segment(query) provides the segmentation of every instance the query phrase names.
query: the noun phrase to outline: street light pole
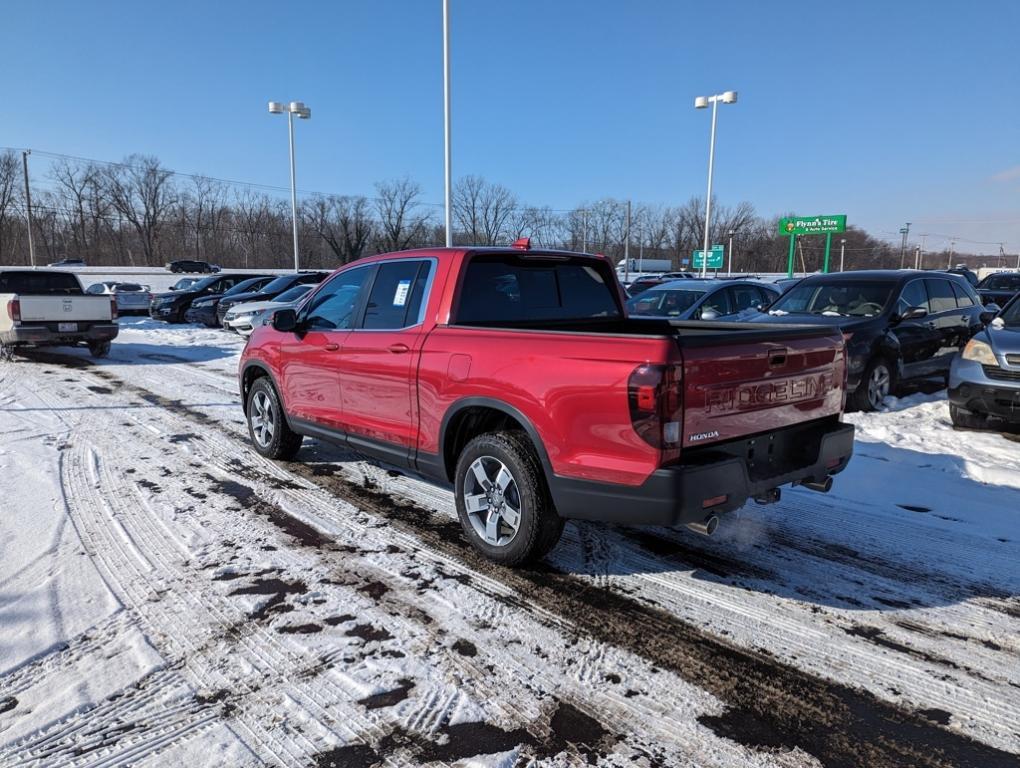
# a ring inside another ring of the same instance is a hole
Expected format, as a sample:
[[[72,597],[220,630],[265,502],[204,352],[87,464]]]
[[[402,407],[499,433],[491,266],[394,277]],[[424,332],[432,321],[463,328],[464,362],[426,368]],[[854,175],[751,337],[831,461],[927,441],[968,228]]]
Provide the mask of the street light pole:
[[[948,257],[947,269],[952,269],[952,260],[955,244],[955,238],[951,239]]]
[[[902,236],[901,247],[901,258],[900,269],[903,269],[905,264],[905,252],[907,240],[911,223],[907,221],[905,227],[901,228],[900,232]]]
[[[443,53],[444,75],[444,171],[445,193],[444,199],[445,211],[445,247],[453,247],[452,212],[452,160],[451,137],[451,88],[450,63],[449,0],[443,0]]]
[[[23,150],[23,170],[26,201],[26,210],[29,248],[31,266],[35,269],[36,263],[34,245],[32,220],[31,199],[28,168],[28,156],[31,150]]]
[[[844,260],[846,239],[841,237],[840,244],[840,272],[844,272]]]
[[[310,119],[310,109],[301,102],[292,101],[285,107],[281,102],[269,101],[268,106],[270,114],[281,114],[286,111],[288,119],[290,170],[292,221],[293,250],[294,262],[294,271],[298,272],[300,268],[299,261],[298,222],[296,190],[296,173],[294,127],[293,120],[294,114],[303,119]]]
[[[719,101],[729,104],[736,103],[738,94],[734,91],[727,91],[721,94],[705,97],[698,96],[695,100],[695,109],[702,109],[712,104],[712,112],[708,174],[704,239],[701,276],[705,277],[707,273],[707,265],[710,242],[710,224],[714,163],[714,153],[717,116],[717,106]]]
[[[728,234],[729,236],[729,247],[728,270],[728,276],[732,276],[733,268],[733,238],[735,234],[735,230],[730,230]]]

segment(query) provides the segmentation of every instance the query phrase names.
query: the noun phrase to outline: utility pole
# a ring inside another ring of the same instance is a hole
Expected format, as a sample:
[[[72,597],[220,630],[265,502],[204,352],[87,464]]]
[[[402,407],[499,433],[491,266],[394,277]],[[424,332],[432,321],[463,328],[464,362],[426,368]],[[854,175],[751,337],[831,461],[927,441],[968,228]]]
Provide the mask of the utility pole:
[[[627,200],[625,234],[624,251],[625,271],[625,283],[629,282],[629,246],[631,226],[631,201]]]
[[[729,238],[729,243],[728,272],[728,276],[732,277],[733,269],[733,240],[735,233],[734,229],[728,232]]]
[[[917,265],[917,269],[923,269],[923,263],[925,247],[926,239],[929,234],[925,233],[920,235],[921,239],[921,243],[920,248],[918,261]]]
[[[905,256],[907,240],[909,234],[910,222],[906,222],[905,227],[901,228],[900,232],[902,236],[901,247],[901,258],[900,269],[903,269],[905,265]]]
[[[840,272],[844,272],[844,260],[846,239],[841,237],[840,244]]]
[[[32,216],[28,166],[28,156],[32,150],[23,150],[23,165],[25,190],[28,237],[31,265],[34,269],[36,265],[33,234]]]
[[[952,269],[952,264],[953,255],[955,244],[955,238],[951,239],[948,257],[947,269]]]

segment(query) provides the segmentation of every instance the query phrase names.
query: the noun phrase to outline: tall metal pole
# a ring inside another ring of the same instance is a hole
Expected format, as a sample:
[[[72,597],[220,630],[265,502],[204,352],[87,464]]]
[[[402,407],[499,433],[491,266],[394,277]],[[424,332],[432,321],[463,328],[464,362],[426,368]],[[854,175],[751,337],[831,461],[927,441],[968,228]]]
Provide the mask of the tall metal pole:
[[[624,281],[625,283],[629,282],[629,271],[630,267],[629,262],[629,247],[631,227],[631,201],[627,200],[626,217],[626,226],[624,247],[625,277]]]
[[[844,263],[845,247],[846,239],[841,237],[840,244],[840,272],[844,272]]]
[[[452,213],[452,165],[451,142],[451,104],[449,12],[449,0],[443,0],[443,51],[444,73],[444,137],[445,223],[445,245],[450,248],[453,244]]]
[[[948,257],[947,269],[952,269],[952,260],[955,244],[955,239],[951,239],[950,247]]]
[[[929,234],[925,233],[921,235],[921,242],[918,257],[917,269],[923,269],[923,261],[926,241],[927,235]]]
[[[900,269],[903,269],[905,265],[905,253],[906,245],[909,233],[910,222],[907,222],[903,228],[900,231],[902,235],[901,248],[901,258]]]
[[[716,123],[718,100],[712,96],[712,116],[710,142],[710,153],[709,157],[705,223],[704,242],[701,277],[706,278],[710,239],[710,224],[714,159],[714,150],[716,130]]]
[[[733,269],[733,240],[734,232],[730,230],[729,235],[729,248],[728,271],[728,276],[732,276]]]
[[[293,113],[288,110],[290,161],[291,198],[293,243],[294,267],[295,272],[299,272],[298,219],[296,193],[296,180]]]
[[[36,265],[34,245],[32,219],[31,200],[27,157],[30,153],[30,150],[23,150],[23,170],[25,190],[28,237],[31,265],[34,269]]]

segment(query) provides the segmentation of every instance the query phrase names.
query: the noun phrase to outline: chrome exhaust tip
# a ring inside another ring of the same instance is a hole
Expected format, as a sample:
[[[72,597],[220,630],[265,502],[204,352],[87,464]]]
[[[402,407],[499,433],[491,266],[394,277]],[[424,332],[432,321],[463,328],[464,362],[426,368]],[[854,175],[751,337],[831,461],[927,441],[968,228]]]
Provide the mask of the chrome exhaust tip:
[[[714,533],[718,526],[719,522],[718,516],[714,515],[708,515],[703,521],[697,522],[690,522],[686,524],[689,529],[703,535],[710,536]]]
[[[831,489],[833,480],[831,476],[827,476],[822,482],[806,482],[802,483],[802,486],[810,490],[822,493],[828,493]]]

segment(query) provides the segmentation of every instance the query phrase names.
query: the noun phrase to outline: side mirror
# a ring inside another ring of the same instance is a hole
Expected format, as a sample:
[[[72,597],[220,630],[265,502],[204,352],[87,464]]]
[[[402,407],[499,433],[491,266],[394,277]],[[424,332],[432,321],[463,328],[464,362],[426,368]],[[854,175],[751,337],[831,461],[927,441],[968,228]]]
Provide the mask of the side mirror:
[[[926,309],[922,307],[916,306],[907,309],[900,317],[900,321],[910,320],[924,318],[928,314]]]
[[[719,317],[718,313],[715,310],[708,308],[702,310],[701,315],[702,320],[710,321],[715,320]]]
[[[280,332],[292,332],[296,330],[297,326],[297,312],[293,309],[281,309],[273,313],[270,322],[273,328]]]
[[[984,325],[988,325],[999,313],[1001,309],[996,303],[991,303],[984,306],[983,310],[979,316],[980,320]]]

